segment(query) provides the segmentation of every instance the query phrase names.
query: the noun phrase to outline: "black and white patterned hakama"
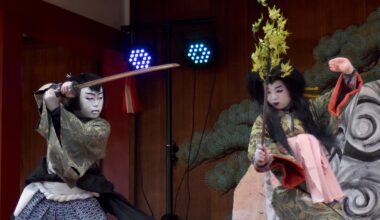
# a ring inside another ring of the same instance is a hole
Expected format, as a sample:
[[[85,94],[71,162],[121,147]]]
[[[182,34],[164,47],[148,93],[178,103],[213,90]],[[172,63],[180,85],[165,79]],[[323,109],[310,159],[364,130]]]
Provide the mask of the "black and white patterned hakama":
[[[44,195],[40,192],[37,192],[17,217],[15,217],[15,220],[25,220],[29,219],[38,220],[51,220],[55,219],[60,220],[103,220],[107,219],[106,215],[97,200],[93,197],[81,200],[77,200],[61,202],[46,199]]]

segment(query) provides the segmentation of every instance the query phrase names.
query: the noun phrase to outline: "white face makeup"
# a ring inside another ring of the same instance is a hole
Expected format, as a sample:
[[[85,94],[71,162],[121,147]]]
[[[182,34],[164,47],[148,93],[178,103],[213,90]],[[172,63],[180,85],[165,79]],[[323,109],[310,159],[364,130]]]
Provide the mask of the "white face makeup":
[[[272,83],[273,84],[268,84],[268,101],[275,109],[280,110],[281,110],[287,107],[289,104],[291,100],[291,98],[289,92],[284,83],[280,80],[277,80]]]
[[[100,113],[101,113],[104,101],[103,96],[103,89],[101,88],[99,92],[97,91],[91,90],[91,89],[87,87],[80,90],[80,94],[79,99],[80,110],[76,113],[78,116],[93,119],[99,117]]]

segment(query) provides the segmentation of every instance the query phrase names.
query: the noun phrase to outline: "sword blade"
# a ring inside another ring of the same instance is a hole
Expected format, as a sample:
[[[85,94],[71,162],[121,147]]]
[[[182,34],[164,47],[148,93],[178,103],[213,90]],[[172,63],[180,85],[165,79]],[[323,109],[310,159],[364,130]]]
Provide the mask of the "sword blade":
[[[180,65],[176,63],[168,63],[170,64],[165,64],[151,67],[142,69],[125,72],[109,76],[94,80],[83,83],[76,86],[77,89],[80,89],[93,86],[112,81],[119,79],[138,75],[146,73],[151,72],[168,69],[173,68],[181,66]]]

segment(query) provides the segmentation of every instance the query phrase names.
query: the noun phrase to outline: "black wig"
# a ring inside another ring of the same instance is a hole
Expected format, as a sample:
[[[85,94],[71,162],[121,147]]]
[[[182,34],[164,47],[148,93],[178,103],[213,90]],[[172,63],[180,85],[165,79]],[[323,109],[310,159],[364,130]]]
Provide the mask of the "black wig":
[[[65,82],[69,81],[78,83],[79,84],[98,79],[102,78],[98,75],[93,73],[89,73],[85,72],[86,73],[81,73],[77,75],[71,76],[66,79]],[[65,102],[64,103],[66,109],[73,113],[76,111],[80,110],[79,99],[79,97],[80,93],[73,98],[66,98]],[[102,89],[102,85],[96,85],[89,88],[92,90],[98,92]]]
[[[272,70],[271,75],[268,79],[268,83],[272,83],[278,80],[282,81],[288,90],[291,98],[291,102],[289,107],[289,111],[302,122],[305,132],[309,133],[313,135],[324,144],[328,151],[330,152],[331,148],[335,143],[333,137],[327,133],[315,123],[309,108],[309,101],[302,95],[305,87],[305,81],[303,75],[298,70],[294,69],[289,76],[283,77],[281,75],[282,73],[279,65]],[[267,128],[270,136],[274,141],[279,143],[285,147],[290,153],[293,153],[288,144],[286,135],[280,123],[280,119],[277,113],[277,110],[270,105],[268,105],[267,120]],[[258,73],[249,73],[247,77],[247,89],[252,99],[257,101],[262,106],[264,102],[264,93],[263,82]]]

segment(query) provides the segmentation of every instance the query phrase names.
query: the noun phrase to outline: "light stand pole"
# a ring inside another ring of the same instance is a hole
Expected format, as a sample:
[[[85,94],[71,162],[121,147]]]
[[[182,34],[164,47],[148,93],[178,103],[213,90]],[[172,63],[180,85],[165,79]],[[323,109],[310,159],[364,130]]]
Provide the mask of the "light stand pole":
[[[173,205],[173,168],[177,160],[176,155],[175,155],[178,150],[178,148],[175,144],[172,137],[172,73],[171,69],[168,69],[166,75],[166,107],[167,105],[166,114],[166,130],[167,134],[166,155],[166,214],[160,219],[165,220],[176,220],[180,218],[174,214]],[[172,41],[171,36],[172,27],[169,23],[164,26],[165,30],[165,38],[166,48],[168,48],[166,52],[166,62],[168,63],[172,61],[171,42]]]
[[[167,68],[166,73],[166,107],[167,105],[166,114],[166,130],[167,134],[166,153],[166,211],[165,215],[160,219],[165,220],[179,220],[178,216],[174,214],[173,205],[173,168],[177,160],[176,153],[178,150],[178,148],[173,140],[172,135],[172,70]],[[164,28],[165,34],[165,41],[166,47],[165,60],[168,64],[172,62],[172,27],[177,26],[197,25],[211,23],[215,21],[215,18],[197,18],[195,19],[175,20],[148,24],[123,26],[121,31],[130,32],[139,30],[143,30],[160,28]]]

